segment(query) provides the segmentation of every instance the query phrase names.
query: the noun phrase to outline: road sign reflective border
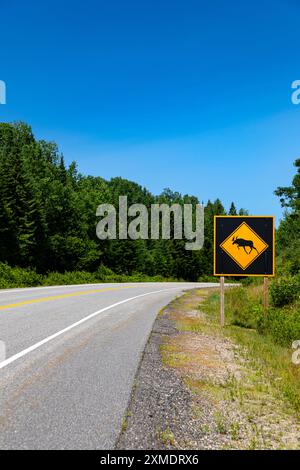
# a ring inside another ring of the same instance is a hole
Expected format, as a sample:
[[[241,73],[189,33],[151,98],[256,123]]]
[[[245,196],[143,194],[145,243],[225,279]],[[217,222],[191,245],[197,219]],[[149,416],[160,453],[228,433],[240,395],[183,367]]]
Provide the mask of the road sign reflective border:
[[[254,276],[273,277],[275,274],[275,220],[273,216],[215,216],[214,221],[214,276]]]

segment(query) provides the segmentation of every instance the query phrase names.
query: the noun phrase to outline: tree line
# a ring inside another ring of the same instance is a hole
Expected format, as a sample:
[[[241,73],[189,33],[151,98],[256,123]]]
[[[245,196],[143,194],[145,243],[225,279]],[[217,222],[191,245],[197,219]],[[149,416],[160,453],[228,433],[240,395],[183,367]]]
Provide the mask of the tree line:
[[[35,269],[38,273],[61,272],[81,270],[94,272],[101,267],[109,267],[114,273],[130,275],[140,273],[149,276],[159,275],[169,278],[196,280],[200,277],[212,275],[213,263],[213,216],[217,214],[226,214],[226,210],[219,199],[205,203],[205,239],[203,249],[198,251],[186,251],[184,240],[99,240],[96,236],[96,209],[99,204],[109,203],[117,207],[119,195],[128,195],[128,205],[139,202],[149,208],[153,203],[180,204],[199,204],[198,198],[192,195],[182,195],[167,188],[157,197],[139,184],[120,177],[113,178],[108,181],[99,176],[85,176],[79,173],[75,161],[67,167],[56,143],[35,139],[31,128],[25,123],[0,123],[0,261],[12,266]],[[234,215],[238,213],[233,202],[228,213]],[[239,214],[245,214],[246,210],[240,209]]]
[[[300,274],[300,158],[295,160],[294,165],[296,169],[296,173],[290,186],[277,188],[275,193],[280,199],[281,204],[285,211],[284,216],[279,226],[277,233],[277,264],[279,269],[279,273],[283,274],[296,275]]]

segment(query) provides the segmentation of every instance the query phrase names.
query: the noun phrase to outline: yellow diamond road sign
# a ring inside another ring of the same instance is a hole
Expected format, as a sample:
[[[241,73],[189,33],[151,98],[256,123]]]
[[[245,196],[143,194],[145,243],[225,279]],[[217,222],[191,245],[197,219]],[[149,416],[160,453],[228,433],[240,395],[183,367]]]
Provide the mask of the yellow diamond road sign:
[[[234,230],[220,245],[220,246],[244,271],[270,246],[245,222],[244,222]]]

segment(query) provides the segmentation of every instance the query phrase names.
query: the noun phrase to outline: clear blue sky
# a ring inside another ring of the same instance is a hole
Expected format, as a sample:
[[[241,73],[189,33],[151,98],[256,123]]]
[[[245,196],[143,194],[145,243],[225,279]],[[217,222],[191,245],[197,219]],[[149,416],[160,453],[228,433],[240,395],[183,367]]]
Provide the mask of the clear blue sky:
[[[106,177],[119,175],[138,182],[158,194],[165,186],[184,193],[193,193],[204,201],[218,197],[228,206],[232,200],[252,213],[281,215],[281,208],[272,191],[279,185],[289,184],[294,171],[292,163],[300,155],[300,107],[291,104],[291,82],[300,78],[299,39],[300,2],[296,0],[215,0],[145,0],[25,1],[1,2],[0,55],[0,78],[7,83],[7,104],[0,107],[0,121],[23,120],[31,124],[37,137],[56,141],[68,162],[77,160],[81,172]]]

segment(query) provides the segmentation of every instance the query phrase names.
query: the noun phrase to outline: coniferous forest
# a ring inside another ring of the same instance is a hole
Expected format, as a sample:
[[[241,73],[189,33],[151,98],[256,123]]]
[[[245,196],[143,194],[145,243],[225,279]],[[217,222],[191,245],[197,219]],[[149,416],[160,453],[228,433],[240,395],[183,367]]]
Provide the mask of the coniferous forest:
[[[205,236],[204,249],[197,251],[185,251],[185,240],[99,240],[96,236],[96,209],[99,204],[110,203],[117,208],[119,195],[128,195],[128,204],[141,203],[149,207],[154,203],[190,203],[194,205],[199,203],[197,197],[190,195],[183,195],[166,188],[160,195],[156,196],[138,184],[116,176],[108,181],[99,176],[81,175],[75,162],[66,165],[56,143],[35,139],[31,127],[24,123],[0,123],[0,260],[2,272],[2,286],[10,268],[30,271],[32,278],[24,283],[35,284],[40,282],[41,277],[53,273],[76,273],[80,280],[92,273],[98,279],[121,279],[121,276],[135,276],[141,279],[158,276],[160,278],[194,280],[212,275],[213,237],[213,215],[226,213],[220,200],[205,202]],[[237,214],[235,206],[233,202],[227,213]],[[7,279],[7,285],[15,284]],[[246,213],[241,208],[238,213]]]

